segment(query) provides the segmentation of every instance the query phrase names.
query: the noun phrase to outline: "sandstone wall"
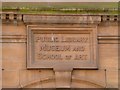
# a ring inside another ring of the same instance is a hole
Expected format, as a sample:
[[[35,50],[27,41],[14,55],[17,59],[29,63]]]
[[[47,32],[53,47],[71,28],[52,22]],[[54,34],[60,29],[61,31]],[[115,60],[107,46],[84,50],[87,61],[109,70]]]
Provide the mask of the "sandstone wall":
[[[52,70],[27,70],[26,66],[27,54],[27,33],[26,29],[27,25],[23,21],[19,21],[17,25],[13,23],[3,23],[2,26],[2,50],[3,54],[2,59],[2,87],[5,88],[31,88],[55,88],[57,87],[56,83],[59,84],[63,85],[65,84],[72,88],[117,88],[118,86],[118,26],[116,21],[110,22],[111,21],[100,22],[97,26],[98,33],[97,37],[98,41],[98,66],[99,64],[98,70],[73,70],[71,76],[72,74],[71,82],[66,78],[63,80],[59,79],[56,81],[55,76],[55,72]],[[79,24],[37,24],[41,27],[80,27],[83,25]],[[63,76],[68,76],[65,74],[64,72]],[[60,73],[61,72],[57,73],[60,74]],[[90,24],[85,24],[88,25]]]

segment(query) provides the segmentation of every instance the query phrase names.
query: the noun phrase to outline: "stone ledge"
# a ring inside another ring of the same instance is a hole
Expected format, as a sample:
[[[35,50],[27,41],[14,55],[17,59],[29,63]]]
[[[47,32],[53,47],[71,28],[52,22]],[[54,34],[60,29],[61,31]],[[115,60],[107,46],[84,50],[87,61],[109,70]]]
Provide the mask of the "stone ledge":
[[[89,15],[85,14],[85,15],[83,14],[79,15],[75,14],[77,15],[59,15],[43,14],[22,14],[6,13],[2,13],[0,19],[4,20],[23,21],[25,23],[38,23],[43,24],[41,23],[46,24],[44,23],[52,24],[50,23],[54,24],[55,23],[60,24],[64,23],[62,24],[75,24],[86,23],[84,24],[92,23],[96,23],[96,24],[101,22],[108,21],[118,21],[118,15]]]
[[[26,43],[27,41],[27,35],[2,35],[4,36],[0,36],[0,42],[6,43],[10,42],[8,43],[16,43],[14,42],[18,43],[20,42],[21,43]],[[107,35],[109,36],[99,36],[97,37],[99,45],[100,44],[116,44],[120,43],[120,41],[119,43],[120,37],[118,36],[113,36]]]
[[[83,23],[99,23],[101,21],[101,17],[100,16],[96,16],[84,15],[45,15],[47,16],[43,15],[24,15],[23,18],[24,22],[27,23],[55,23],[59,24],[64,23],[64,24],[69,23],[69,24],[74,23],[72,24]]]

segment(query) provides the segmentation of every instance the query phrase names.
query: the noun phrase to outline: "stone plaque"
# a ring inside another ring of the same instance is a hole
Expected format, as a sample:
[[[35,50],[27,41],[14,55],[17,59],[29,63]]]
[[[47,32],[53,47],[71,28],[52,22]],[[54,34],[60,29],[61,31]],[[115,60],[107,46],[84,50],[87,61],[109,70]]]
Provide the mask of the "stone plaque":
[[[37,68],[35,69],[45,68],[49,69],[48,68],[60,70],[70,70],[74,68],[81,69],[97,69],[97,30],[93,28],[30,28],[32,29],[28,29],[28,42],[27,46],[28,52],[27,68],[30,69],[30,68],[32,69]]]

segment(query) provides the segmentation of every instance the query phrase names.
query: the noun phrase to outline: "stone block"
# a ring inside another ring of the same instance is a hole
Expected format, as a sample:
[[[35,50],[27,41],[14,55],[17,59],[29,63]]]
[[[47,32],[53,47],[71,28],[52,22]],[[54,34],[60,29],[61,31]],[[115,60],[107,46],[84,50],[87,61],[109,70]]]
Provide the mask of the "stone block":
[[[106,78],[107,88],[118,88],[118,70],[107,70],[106,73]]]
[[[116,70],[118,69],[118,45],[116,44],[99,44],[98,50],[99,48],[98,52],[99,51],[98,59],[100,60],[98,60],[99,62],[98,61],[99,69],[103,69]]]
[[[107,23],[103,23],[99,25],[101,26],[98,26],[98,35],[109,36],[115,36],[116,35],[117,37],[118,33],[118,27],[117,23],[114,23],[110,22],[112,23],[108,22]]]
[[[19,85],[19,71],[14,71],[10,70],[12,71],[3,71],[2,74],[2,87],[5,88],[17,88]]]
[[[53,71],[49,70],[21,70],[20,73],[20,81],[21,87],[30,87],[28,86],[33,87],[30,85],[33,85],[39,83],[40,84],[39,87],[41,84],[45,86],[44,83],[47,84],[45,83],[49,83],[53,82],[54,78],[54,76]]]
[[[5,70],[17,70],[26,69],[26,62],[24,61],[19,61],[15,60],[17,61],[13,60],[3,60],[2,64],[2,68]]]
[[[72,86],[70,87],[74,88],[76,87],[79,88],[105,88],[106,85],[105,80],[105,71],[103,70],[75,70],[74,72],[73,70],[72,79]]]
[[[55,83],[54,81],[48,81],[50,82],[46,81],[43,83],[42,81],[41,86],[43,88],[56,88]]]
[[[17,62],[18,60],[18,62],[23,61],[21,62],[26,61],[26,44],[24,43],[3,43],[2,46],[3,50],[2,48],[2,53],[3,57],[2,55],[3,62],[4,60],[15,61]]]
[[[8,24],[6,25],[7,24],[2,24],[2,34],[5,35],[26,35],[26,29],[24,24],[23,23],[19,23],[21,24],[17,26],[18,25],[12,24]]]
[[[70,88],[71,86],[71,78],[72,80],[71,72],[67,72],[61,71],[60,72],[56,71],[55,73],[56,87],[57,88]]]

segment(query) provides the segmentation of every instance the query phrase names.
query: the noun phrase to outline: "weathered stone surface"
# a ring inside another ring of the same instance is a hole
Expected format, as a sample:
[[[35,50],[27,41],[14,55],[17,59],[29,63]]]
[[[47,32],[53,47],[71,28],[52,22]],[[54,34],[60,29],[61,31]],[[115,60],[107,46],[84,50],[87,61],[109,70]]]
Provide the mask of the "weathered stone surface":
[[[106,79],[107,81],[106,80],[107,86],[107,88],[118,88],[118,70],[107,70],[106,73]]]
[[[52,70],[21,70],[20,73],[20,84],[22,88],[29,87],[33,87],[33,86],[37,87],[46,88],[50,88],[55,87],[54,76],[55,78],[54,73]]]
[[[2,72],[2,87],[5,88],[18,88],[19,84],[19,71],[11,70],[6,70]]]
[[[97,52],[98,54],[96,47],[97,49],[97,32],[96,27],[91,28],[85,27],[87,28],[35,28],[29,29],[28,27],[28,35],[27,54],[27,67],[28,69],[43,68],[47,68],[60,69],[64,71],[65,69],[67,70],[75,68],[83,68],[81,69],[89,68],[96,69],[98,65],[97,64]],[[64,67],[61,67],[62,66]]]
[[[26,28],[23,22],[19,22],[18,26],[14,24],[9,24],[5,25],[7,24],[2,24],[2,34],[5,35],[26,35]]]
[[[3,52],[2,59],[2,68],[6,70],[13,70],[26,69],[26,44],[24,43],[19,44],[21,43],[8,43],[10,44],[6,43],[3,43],[3,49],[1,50],[3,50],[2,54]]]
[[[105,74],[105,70],[75,70],[74,72],[73,70],[72,77],[72,86],[70,87],[74,88],[78,87],[76,88],[82,88],[80,87],[85,88],[89,88],[87,87],[92,88],[105,88],[106,87],[106,83],[105,76],[106,78]]]
[[[19,88],[56,88],[57,86],[64,87],[62,86],[67,86],[73,88],[103,88],[101,87],[108,88],[117,88],[118,86],[118,38],[119,40],[118,33],[118,29],[117,22],[112,22],[108,21],[106,22],[102,22],[98,24],[100,25],[92,24],[69,24],[71,23],[65,24],[43,24],[45,23],[38,24],[34,23],[35,25],[30,24],[30,28],[33,27],[38,29],[39,28],[69,28],[73,27],[74,28],[78,28],[83,27],[84,29],[87,25],[90,28],[95,25],[98,32],[97,36],[98,44],[98,70],[87,70],[73,69],[73,70],[70,77],[70,74],[62,74],[62,72],[57,73],[57,77],[55,76],[56,72],[53,70],[45,69],[47,70],[36,70],[38,69],[32,70],[28,70],[26,66],[27,54],[27,28],[25,24],[19,22],[18,26],[13,24],[7,23],[2,24],[3,28],[3,37],[0,36],[0,39],[4,40],[2,41],[1,41],[3,45],[2,50],[3,54],[2,63],[3,64],[2,69],[3,67],[2,74],[3,75],[2,80],[3,88],[7,87],[10,88],[16,87]],[[66,81],[62,83],[65,77]],[[70,78],[71,76],[71,80],[70,82]],[[61,21],[62,22],[63,18]]]
[[[1,44],[3,45],[3,50],[2,48],[3,52],[2,51],[3,55],[3,62],[4,60],[17,61],[15,62],[19,61],[17,62],[24,61],[26,60],[26,44],[24,43],[8,43],[10,44],[6,43]],[[7,58],[6,56],[7,54]]]
[[[72,22],[72,24],[77,23],[99,23],[101,21],[101,17],[98,15],[91,16],[89,15],[38,15],[40,14],[36,15],[31,15],[33,14],[29,15],[24,15],[23,18],[24,22],[27,23],[56,23],[61,24],[62,23],[66,24],[67,23],[71,24]]]
[[[71,83],[72,77],[72,72],[70,71],[66,72],[68,71],[59,71],[61,72],[57,71],[55,73],[56,87],[57,88],[71,88],[72,81]]]
[[[99,44],[99,68],[102,69],[115,70],[119,69],[118,68],[118,44]]]
[[[98,36],[118,36],[118,23],[116,22],[102,22],[104,23],[100,23],[100,24],[97,29],[98,29]]]

